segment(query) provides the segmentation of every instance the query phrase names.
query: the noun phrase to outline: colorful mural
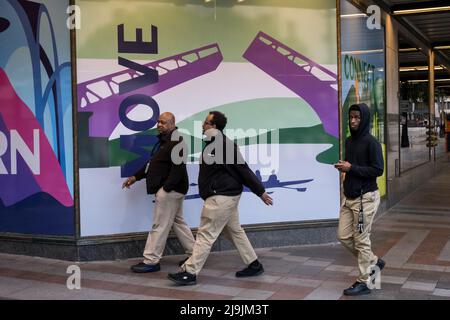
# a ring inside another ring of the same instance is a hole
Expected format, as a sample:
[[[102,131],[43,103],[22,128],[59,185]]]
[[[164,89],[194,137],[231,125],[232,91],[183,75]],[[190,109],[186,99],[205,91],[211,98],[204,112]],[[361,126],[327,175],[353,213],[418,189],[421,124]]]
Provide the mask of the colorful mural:
[[[175,114],[179,128],[190,147],[188,169],[191,186],[185,202],[185,219],[192,228],[198,226],[202,203],[197,190],[198,158],[202,144],[201,124],[209,111],[216,110],[224,112],[229,119],[226,134],[237,142],[249,165],[258,175],[275,200],[274,208],[266,208],[257,197],[245,191],[240,204],[241,223],[245,224],[337,218],[339,206],[339,175],[332,165],[337,161],[339,152],[339,135],[336,64],[336,32],[335,1],[319,0],[312,5],[310,1],[267,1],[249,4],[230,1],[197,4],[190,1],[176,1],[177,5],[155,1],[127,1],[125,10],[123,1],[108,2],[76,1],[83,14],[83,27],[77,34],[78,98],[78,126],[80,170],[81,234],[86,236],[148,231],[151,224],[152,196],[146,196],[144,182],[126,192],[120,188],[123,178],[131,175],[146,162],[156,141],[154,127],[160,112],[169,111]],[[309,31],[312,27],[317,32],[313,35]],[[96,14],[101,9],[101,18]]]
[[[74,235],[73,185],[72,105],[69,31],[66,26],[68,1],[44,0],[40,1],[5,0],[0,3],[0,154],[0,232],[52,235]]]

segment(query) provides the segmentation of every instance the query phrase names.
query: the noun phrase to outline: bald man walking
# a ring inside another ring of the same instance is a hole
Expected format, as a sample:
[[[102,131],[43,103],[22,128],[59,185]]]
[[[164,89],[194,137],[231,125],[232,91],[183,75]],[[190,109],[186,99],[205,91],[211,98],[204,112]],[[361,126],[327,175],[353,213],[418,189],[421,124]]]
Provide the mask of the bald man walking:
[[[143,262],[132,266],[131,271],[138,273],[156,272],[160,270],[160,262],[169,233],[172,227],[188,257],[192,254],[193,247],[195,240],[191,231],[183,219],[183,201],[189,186],[183,145],[184,143],[175,126],[175,116],[168,111],[160,115],[157,122],[158,137],[159,141],[153,149],[150,161],[137,172],[123,183],[122,188],[128,188],[137,181],[146,178],[147,194],[156,194],[152,228],[148,236],[143,256]],[[173,157],[171,152],[176,147]]]

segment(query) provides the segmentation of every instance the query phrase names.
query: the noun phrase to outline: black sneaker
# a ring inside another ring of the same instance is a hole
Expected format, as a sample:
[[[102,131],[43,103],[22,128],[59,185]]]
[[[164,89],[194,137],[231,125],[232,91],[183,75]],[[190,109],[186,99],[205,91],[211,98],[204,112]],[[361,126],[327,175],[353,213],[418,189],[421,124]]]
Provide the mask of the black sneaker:
[[[184,259],[179,262],[178,265],[180,267],[190,258],[188,257]]]
[[[256,260],[249,265],[249,266],[244,269],[240,271],[236,272],[236,277],[246,277],[257,276],[263,273],[264,271],[263,265],[257,260]]]
[[[142,262],[135,265],[131,266],[131,270],[136,273],[146,273],[160,271],[160,265],[159,263],[155,264],[146,264]]]
[[[379,270],[380,271],[384,268],[386,263],[385,262],[385,261],[380,258],[379,257],[375,265]],[[371,272],[370,276],[373,276],[375,274],[376,270],[374,268]]]
[[[167,278],[174,282],[178,285],[195,285],[196,283],[196,276],[197,275],[186,272],[180,272],[176,273],[169,273]]]
[[[380,258],[379,257],[375,265],[378,269],[372,269],[370,276],[372,286],[373,285],[375,285],[376,279],[377,277],[375,275],[376,272],[381,272],[381,271],[385,266],[385,261]]]
[[[384,268],[386,263],[385,262],[385,261],[380,258],[378,258],[376,265],[379,269],[380,271]]]
[[[348,288],[343,291],[343,294],[347,296],[355,296],[369,294],[371,293],[371,291],[367,286],[365,283],[357,282],[355,282],[352,286]]]

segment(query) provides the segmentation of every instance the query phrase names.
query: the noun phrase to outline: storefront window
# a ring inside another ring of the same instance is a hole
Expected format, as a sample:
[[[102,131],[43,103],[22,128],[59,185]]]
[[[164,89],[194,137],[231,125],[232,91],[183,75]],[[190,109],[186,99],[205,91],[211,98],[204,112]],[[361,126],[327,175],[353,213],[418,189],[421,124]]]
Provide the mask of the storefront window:
[[[77,67],[78,127],[80,194],[80,232],[82,237],[140,232],[146,232],[151,222],[152,203],[146,194],[145,181],[125,192],[118,187],[124,179],[146,165],[156,142],[156,119],[162,112],[171,112],[188,148],[185,153],[188,157],[187,169],[190,185],[184,205],[186,223],[197,228],[203,204],[198,186],[199,164],[203,143],[202,123],[211,110],[223,112],[228,118],[225,134],[236,142],[247,162],[269,192],[273,193],[279,204],[276,215],[267,207],[261,207],[260,200],[249,192],[243,192],[240,204],[240,223],[257,224],[327,219],[337,219],[339,210],[339,172],[332,166],[339,160],[339,122],[337,70],[336,0],[284,0],[246,1],[135,0],[99,1],[76,0],[83,14],[83,26],[77,33]],[[149,77],[156,69],[158,77]],[[143,34],[137,42],[137,36],[142,29]],[[147,76],[142,76],[142,70],[149,72]]]
[[[350,105],[358,103],[366,103],[371,112],[371,134],[381,143],[386,167],[385,116],[385,33],[384,26],[380,24],[376,26],[372,25],[366,14],[351,4],[347,1],[341,1],[341,51],[342,77],[342,115],[343,139],[350,135],[348,123],[348,112]],[[384,170],[384,175],[378,178],[378,186],[380,190],[380,194],[384,195],[386,191],[386,170]]]
[[[444,154],[449,151],[449,147],[447,143],[446,134],[446,122],[448,117],[450,121],[450,87],[448,84],[447,79],[450,79],[450,74],[446,69],[441,69],[436,76],[437,80],[443,79],[443,81],[436,81],[435,100],[435,121],[436,125],[437,145],[435,151],[437,156]]]
[[[427,145],[427,127],[430,123],[428,77],[428,57],[406,38],[400,34],[399,37],[399,63],[400,85],[400,99],[399,103],[400,111],[399,123],[400,129],[400,172],[404,172],[430,160],[430,153]]]

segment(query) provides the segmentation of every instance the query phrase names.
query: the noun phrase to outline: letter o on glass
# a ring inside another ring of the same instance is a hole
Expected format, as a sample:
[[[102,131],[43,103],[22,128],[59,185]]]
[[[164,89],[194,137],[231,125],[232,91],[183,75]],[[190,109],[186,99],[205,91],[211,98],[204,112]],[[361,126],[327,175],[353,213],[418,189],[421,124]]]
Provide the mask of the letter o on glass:
[[[126,98],[121,102],[119,110],[119,117],[122,124],[129,129],[135,131],[143,131],[147,130],[151,128],[156,124],[160,114],[159,106],[155,100],[151,97],[141,94],[136,94]],[[148,106],[152,109],[153,113],[152,118],[142,121],[136,121],[132,120],[127,117],[127,111],[128,107],[136,104],[143,104]]]

